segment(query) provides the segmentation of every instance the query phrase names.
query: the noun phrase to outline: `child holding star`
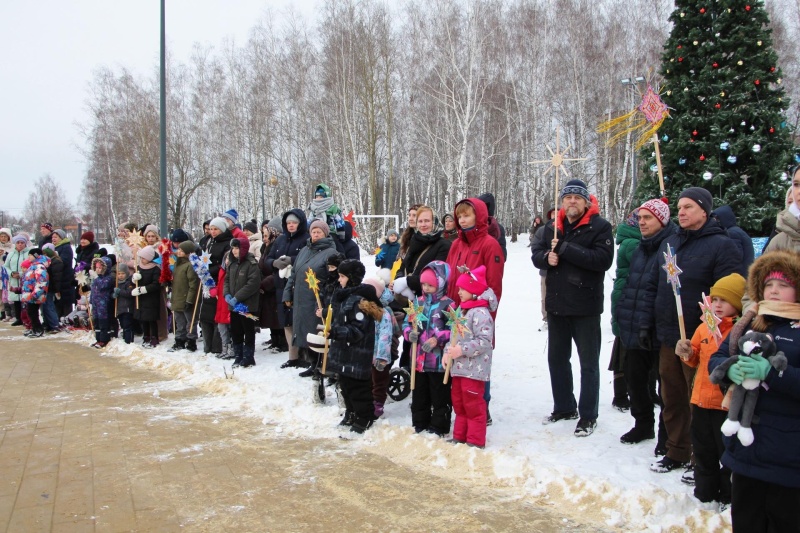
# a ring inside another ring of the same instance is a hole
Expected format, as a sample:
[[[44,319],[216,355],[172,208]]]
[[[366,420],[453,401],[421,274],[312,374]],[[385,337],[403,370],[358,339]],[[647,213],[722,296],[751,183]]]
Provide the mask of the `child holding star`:
[[[703,312],[703,320],[690,340],[679,340],[674,351],[686,365],[697,369],[691,396],[692,414],[690,429],[695,466],[694,473],[694,496],[702,502],[716,501],[723,504],[729,504],[731,500],[731,470],[719,464],[724,448],[720,429],[727,417],[727,410],[722,404],[724,396],[719,386],[712,384],[709,379],[708,362],[731,331],[735,319],[740,315],[746,282],[737,272],[719,279],[712,287],[708,296],[699,304]]]
[[[445,370],[442,363],[443,350],[450,338],[445,312],[453,308],[453,301],[445,295],[450,271],[449,265],[442,261],[433,261],[423,268],[419,276],[423,295],[416,299],[417,308],[421,309],[421,313],[407,313],[403,326],[403,334],[406,341],[417,344],[415,385],[411,400],[412,423],[417,433],[427,431],[443,437],[450,433],[451,419],[451,395],[450,384],[443,384]]]
[[[444,361],[445,365],[452,363],[452,402],[456,417],[453,430],[453,442],[464,443],[474,447],[485,448],[487,412],[484,396],[485,384],[490,378],[494,330],[494,322],[490,313],[496,309],[497,299],[487,283],[485,266],[480,266],[470,271],[463,272],[458,278],[456,284],[461,302],[460,309],[466,311],[463,324],[455,317],[453,328],[457,341],[448,345],[445,350]]]

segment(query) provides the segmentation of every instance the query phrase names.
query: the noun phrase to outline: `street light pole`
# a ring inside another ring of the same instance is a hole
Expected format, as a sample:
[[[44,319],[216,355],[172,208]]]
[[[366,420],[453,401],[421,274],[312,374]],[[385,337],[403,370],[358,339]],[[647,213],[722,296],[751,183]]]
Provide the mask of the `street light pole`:
[[[169,235],[169,230],[167,223],[167,179],[166,172],[167,163],[166,159],[167,155],[166,148],[166,86],[165,63],[165,0],[161,0],[160,55],[160,230],[162,235]]]
[[[264,173],[262,169],[260,172],[261,192],[262,214],[262,221],[267,219],[265,204],[265,194]]]

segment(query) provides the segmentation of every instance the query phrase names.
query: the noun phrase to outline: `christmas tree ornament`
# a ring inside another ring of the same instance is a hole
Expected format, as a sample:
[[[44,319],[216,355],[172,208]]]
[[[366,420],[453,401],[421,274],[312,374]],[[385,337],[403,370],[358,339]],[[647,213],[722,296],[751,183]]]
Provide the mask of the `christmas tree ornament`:
[[[704,14],[705,12],[705,8],[701,8],[700,11],[701,14]]]
[[[725,92],[723,91],[721,92],[720,93],[720,97],[725,97]]]
[[[709,181],[712,179],[713,175],[710,171],[705,171],[707,172],[704,172],[703,176],[702,176],[705,181]]]
[[[685,17],[685,13],[681,12],[680,15],[681,18],[684,18]]]
[[[726,151],[730,147],[730,143],[726,141],[720,144],[720,150]]]
[[[782,79],[780,78],[779,77],[776,81],[777,84],[781,84],[782,83]],[[779,101],[782,101],[782,98],[779,98]]]
[[[734,133],[735,133],[734,127],[733,129],[732,127],[729,131],[729,133],[733,134]]]
[[[773,66],[771,67],[770,68],[770,72],[775,72],[776,68]]]
[[[794,159],[796,163],[800,163],[800,154],[798,153],[797,152],[794,156]]]
[[[698,135],[698,131],[697,130],[693,130],[692,133],[693,136],[697,136]]]
[[[672,91],[670,90],[669,90],[665,93],[669,96],[672,95]],[[666,72],[669,73],[669,71]]]
[[[751,6],[750,5],[746,5],[745,8],[745,10],[749,12],[751,10]]]
[[[701,156],[699,158],[700,161],[705,161],[706,158],[705,158],[704,154],[701,154]]]
[[[696,46],[698,45],[698,41],[696,39],[694,42],[693,40],[693,45]]]
[[[771,134],[775,132],[774,127],[770,127],[769,129],[769,133],[771,133]]]
[[[746,125],[746,122],[744,121],[742,121],[740,125],[743,127],[747,126]]]
[[[754,131],[755,130],[755,126],[750,126],[750,131]]]
[[[679,57],[678,60],[679,62],[683,62],[683,57]]]
[[[682,157],[683,158],[679,158],[678,163],[682,166],[686,164],[686,159]]]
[[[658,166],[656,164],[652,164],[650,167],[650,171],[654,173],[656,173],[658,169]]]
[[[717,62],[714,62],[712,65],[712,67],[716,69],[719,66]]]
[[[741,60],[740,59],[737,63],[738,66],[742,66],[743,65],[743,61]]]
[[[760,40],[756,42],[758,43],[757,44],[759,47],[762,46],[762,41]]]
[[[720,33],[718,31],[716,34],[715,32],[715,37],[719,38],[720,37]]]
[[[752,150],[753,152],[758,153],[761,151],[761,145],[759,144],[755,144],[754,146],[753,144]]]
[[[689,91],[688,87],[686,87],[682,90],[685,92],[688,92]]]
[[[720,109],[721,108],[721,104],[720,103],[716,103],[715,106],[716,109]]]
[[[729,157],[728,155],[727,162],[730,164],[735,164],[737,161],[737,157],[734,155],[730,155]]]
[[[783,181],[787,181],[788,179],[788,173],[784,172],[783,172],[780,177],[780,180]]]
[[[669,141],[669,136],[665,134],[665,135],[662,136],[662,141],[667,142]]]
[[[758,79],[757,78],[754,82],[754,84],[758,86],[759,84],[760,86],[760,80]]]

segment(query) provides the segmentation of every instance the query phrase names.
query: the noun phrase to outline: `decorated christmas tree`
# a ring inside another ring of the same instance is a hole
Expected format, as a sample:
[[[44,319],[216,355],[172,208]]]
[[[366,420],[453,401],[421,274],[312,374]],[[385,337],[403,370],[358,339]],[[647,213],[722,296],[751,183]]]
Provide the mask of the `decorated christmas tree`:
[[[713,194],[715,206],[729,204],[738,217],[739,225],[753,236],[768,234],[778,211],[783,208],[784,195],[789,182],[787,172],[796,157],[792,136],[783,114],[789,103],[782,87],[781,73],[772,44],[768,16],[761,0],[676,0],[676,8],[670,18],[673,28],[665,46],[660,73],[662,80],[662,97],[671,112],[658,131],[666,191],[675,214],[679,192],[689,186],[703,186]],[[638,191],[639,200],[660,195],[652,144],[643,148],[650,172],[645,172]]]

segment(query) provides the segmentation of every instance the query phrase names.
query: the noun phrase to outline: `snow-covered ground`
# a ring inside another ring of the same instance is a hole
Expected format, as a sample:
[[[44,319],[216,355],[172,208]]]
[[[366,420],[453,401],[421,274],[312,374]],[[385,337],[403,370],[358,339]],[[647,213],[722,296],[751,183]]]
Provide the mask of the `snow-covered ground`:
[[[488,428],[486,451],[453,445],[430,435],[415,435],[410,426],[409,400],[387,404],[385,415],[363,438],[347,444],[357,449],[385,455],[402,464],[454,479],[470,479],[487,487],[506,487],[584,523],[635,531],[693,530],[720,531],[730,530],[730,510],[718,512],[716,504],[702,504],[692,497],[692,488],[680,482],[681,472],[657,475],[647,468],[653,460],[654,439],[632,446],[620,444],[619,437],[633,426],[633,418],[612,408],[612,372],[606,371],[613,340],[608,309],[614,267],[606,274],[606,312],[602,319],[603,336],[600,411],[596,432],[588,438],[573,437],[574,420],[545,426],[540,422],[552,409],[546,352],[547,333],[537,331],[541,322],[539,276],[530,259],[526,235],[518,243],[509,243],[503,294],[496,325],[497,340],[492,373],[492,413],[494,425]],[[165,382],[130,385],[150,387],[155,395],[169,387],[195,386],[208,392],[207,401],[185,406],[186,412],[234,411],[259,417],[280,436],[337,438],[340,409],[330,388],[326,405],[312,405],[311,380],[300,378],[296,369],[279,369],[287,355],[266,353],[260,343],[269,338],[266,331],[257,338],[256,367],[236,371],[231,379],[226,378],[223,366],[230,375],[230,363],[198,353],[167,353],[170,342],[149,351],[117,340],[97,354],[163,373]],[[87,345],[93,342],[90,333],[74,334],[72,340]],[[579,392],[579,369],[576,353],[573,362],[577,396]],[[375,270],[372,258],[361,252],[369,274]]]

